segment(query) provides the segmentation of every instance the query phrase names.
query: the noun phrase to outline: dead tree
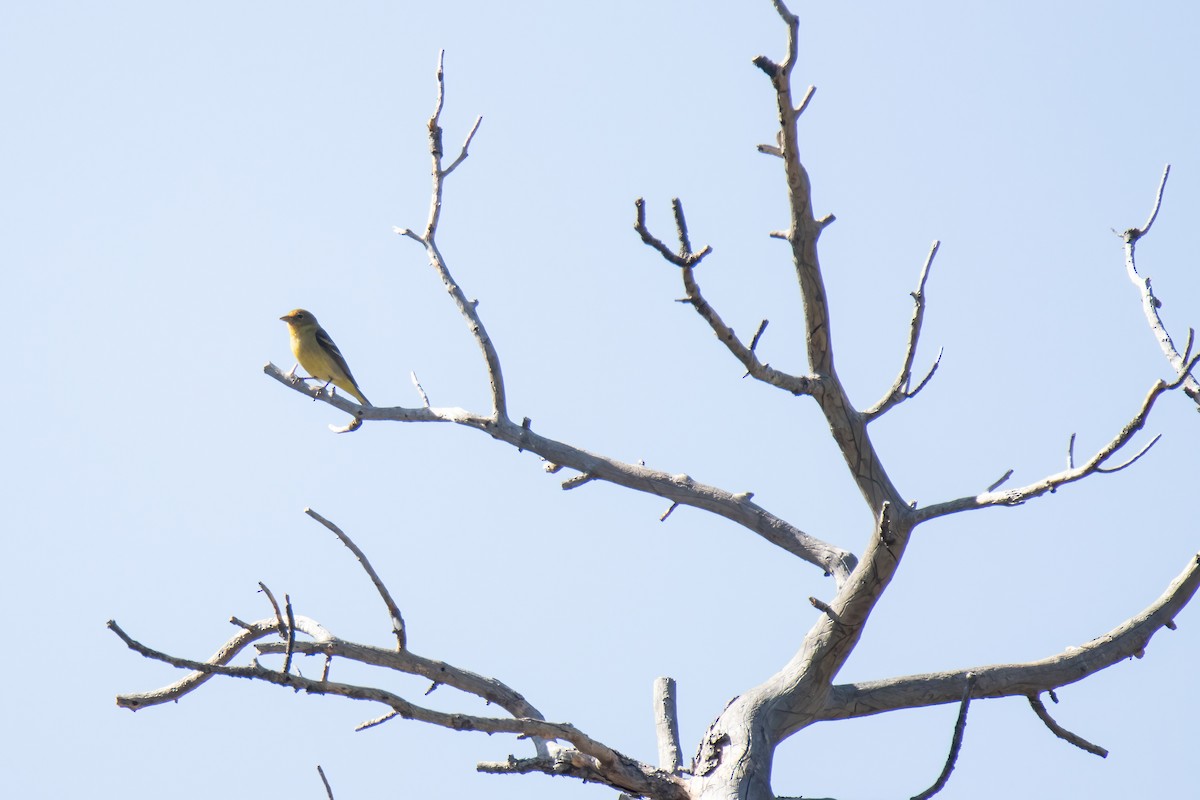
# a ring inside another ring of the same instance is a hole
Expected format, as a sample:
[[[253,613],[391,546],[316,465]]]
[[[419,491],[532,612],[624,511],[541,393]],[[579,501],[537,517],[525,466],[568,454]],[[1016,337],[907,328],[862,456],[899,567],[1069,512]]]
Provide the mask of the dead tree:
[[[853,405],[838,375],[818,245],[822,232],[835,218],[814,214],[808,175],[799,155],[796,124],[815,92],[810,86],[797,103],[791,79],[797,56],[798,21],[781,0],[773,2],[788,32],[783,60],[759,56],[753,61],[772,84],[780,123],[775,143],[758,149],[779,161],[787,184],[788,227],[771,233],[788,247],[803,303],[808,371],[797,375],[773,367],[759,355],[766,319],[748,340],[733,331],[701,289],[697,270],[711,250],[693,246],[681,201],[672,202],[674,230],[670,243],[650,229],[643,200],[636,200],[634,230],[682,279],[684,298],[751,378],[816,404],[875,523],[862,533],[858,553],[819,538],[754,502],[751,493],[737,493],[638,463],[626,463],[535,432],[530,420],[510,415],[499,353],[476,306],[453,276],[436,242],[447,178],[464,162],[480,123],[478,118],[455,156],[446,155],[440,119],[445,96],[442,64],[438,61],[436,106],[428,124],[433,186],[429,215],[423,227],[396,231],[424,249],[483,355],[492,404],[486,413],[432,405],[414,376],[424,407],[364,407],[296,380],[271,363],[264,371],[285,385],[353,415],[349,430],[380,422],[437,422],[459,424],[543,459],[547,473],[565,472],[564,490],[600,480],[661,498],[667,505],[664,518],[680,505],[722,516],[833,577],[832,597],[811,599],[814,620],[789,661],[759,685],[741,689],[711,723],[689,759],[679,738],[672,679],[655,682],[659,763],[643,763],[567,723],[550,720],[509,684],[410,651],[401,611],[361,550],[336,525],[310,510],[309,514],[340,538],[361,562],[387,607],[397,645],[390,649],[349,642],[271,597],[273,614],[256,622],[233,621],[239,631],[209,659],[180,658],[152,650],[110,622],[110,628],[138,653],[188,671],[184,679],[151,693],[120,695],[118,705],[132,710],[176,700],[217,676],[251,679],[310,693],[371,701],[384,712],[364,727],[397,717],[457,730],[509,734],[531,740],[531,753],[477,766],[488,773],[545,773],[601,783],[625,794],[668,800],[719,798],[771,799],[772,754],[785,739],[815,724],[937,704],[960,705],[950,753],[941,775],[919,797],[939,791],[953,770],[971,701],[1022,696],[1055,735],[1094,754],[1107,751],[1060,726],[1048,712],[1040,697],[1144,651],[1155,632],[1168,627],[1200,586],[1200,555],[1193,557],[1157,600],[1097,638],[1039,660],[1012,664],[951,667],[947,671],[838,684],[839,672],[864,633],[870,615],[902,565],[907,548],[920,524],[954,514],[1025,503],[1075,482],[1130,467],[1156,443],[1157,437],[1131,453],[1137,435],[1162,397],[1178,388],[1200,405],[1191,330],[1181,350],[1159,314],[1160,304],[1135,263],[1136,244],[1150,231],[1159,210],[1168,173],[1164,172],[1148,221],[1121,234],[1127,273],[1137,288],[1150,327],[1168,360],[1169,377],[1154,382],[1141,398],[1131,398],[1132,417],[1106,444],[1090,455],[1076,455],[1072,435],[1064,469],[1021,486],[1005,487],[1008,473],[980,493],[917,507],[896,486],[872,443],[871,424],[920,392],[934,376],[940,356],[922,376],[914,370],[926,304],[925,288],[939,246],[935,241],[919,271],[905,346],[893,383],[865,410]],[[492,716],[436,711],[379,687],[335,681],[334,664],[341,659],[418,676],[487,701],[505,714]],[[297,655],[324,656],[325,669],[319,678],[303,677],[291,668]],[[282,657],[279,666],[234,662],[252,644],[258,653]]]

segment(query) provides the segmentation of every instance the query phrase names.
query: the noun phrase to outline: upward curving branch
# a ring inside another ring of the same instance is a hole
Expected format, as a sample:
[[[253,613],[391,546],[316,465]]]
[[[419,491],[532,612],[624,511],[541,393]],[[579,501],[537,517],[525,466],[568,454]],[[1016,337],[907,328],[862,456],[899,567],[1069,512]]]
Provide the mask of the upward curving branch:
[[[1155,404],[1161,395],[1185,385],[1200,358],[1198,354],[1184,364],[1180,373],[1171,381],[1158,380],[1151,387],[1137,412],[1110,441],[1085,462],[1021,487],[991,491],[928,506],[913,512],[917,523],[958,512],[998,506],[1016,506],[1034,498],[1054,491],[1059,487],[1100,473],[1117,471],[1130,465],[1139,458],[1156,442],[1157,438],[1123,464],[1109,468],[1106,463],[1130,443],[1134,435],[1144,427]]]
[[[467,298],[451,275],[447,265],[436,243],[437,228],[441,215],[445,180],[468,156],[468,149],[482,121],[482,117],[477,117],[464,142],[458,156],[447,166],[443,166],[443,130],[440,125],[440,117],[445,101],[444,50],[439,52],[437,71],[437,99],[434,112],[428,123],[431,163],[432,188],[430,209],[424,232],[419,234],[408,228],[395,228],[395,232],[417,241],[425,248],[431,265],[435,269],[469,327],[485,358],[493,405],[493,417],[498,420],[507,418],[507,400],[499,355],[477,311],[478,302]]]
[[[1188,345],[1183,353],[1178,350],[1160,315],[1162,303],[1152,290],[1150,278],[1141,276],[1136,265],[1135,251],[1137,242],[1149,233],[1160,211],[1165,187],[1170,171],[1169,163],[1164,169],[1156,194],[1151,212],[1144,226],[1126,229],[1121,236],[1124,244],[1125,263],[1128,276],[1139,292],[1143,311],[1151,330],[1172,368],[1178,372],[1183,370],[1184,363],[1188,361],[1195,331],[1189,328]],[[1200,382],[1190,374],[1186,374],[1182,390],[1200,406]]]
[[[919,276],[917,288],[912,294],[914,306],[902,367],[893,384],[883,398],[863,413],[869,422],[900,403],[917,395],[932,378],[937,369],[941,359],[941,351],[925,378],[919,381],[915,388],[911,387],[912,373],[918,343],[924,319],[925,303],[925,287],[931,266],[940,246],[940,241],[934,241]]]

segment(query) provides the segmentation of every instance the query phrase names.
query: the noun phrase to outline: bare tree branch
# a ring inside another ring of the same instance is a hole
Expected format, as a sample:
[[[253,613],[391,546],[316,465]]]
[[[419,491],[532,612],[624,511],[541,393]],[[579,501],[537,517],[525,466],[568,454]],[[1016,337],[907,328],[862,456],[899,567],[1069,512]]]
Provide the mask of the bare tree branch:
[[[259,590],[264,593],[268,599],[274,611],[277,628],[280,637],[286,639],[288,629],[283,617],[280,607],[273,594],[264,582],[258,581]]]
[[[389,613],[393,632],[397,640],[397,648],[403,650],[406,646],[406,631],[404,622],[400,611],[386,586],[373,568],[364,552],[339,527],[310,508],[305,508],[304,513],[311,517],[332,532],[357,558],[381,597]]]
[[[1110,468],[1099,466],[1095,469],[1099,473],[1110,474],[1120,471],[1132,465],[1148,452],[1163,436],[1159,434],[1155,436],[1133,456],[1115,467]]]
[[[1112,440],[1101,448],[1085,463],[1045,477],[1035,483],[1002,491],[988,491],[978,495],[926,506],[914,512],[918,523],[957,512],[997,506],[1014,506],[1055,490],[1060,486],[1083,479],[1093,474],[1117,471],[1135,462],[1153,445],[1154,440],[1140,452],[1118,467],[1104,468],[1107,461],[1129,443],[1135,433],[1143,428],[1158,398],[1164,393],[1181,387],[1200,358],[1198,354],[1183,365],[1182,371],[1170,382],[1159,380],[1152,386],[1135,415]],[[1073,446],[1069,451],[1068,462],[1073,461]]]
[[[707,245],[698,252],[693,252],[688,236],[686,223],[679,198],[672,198],[672,205],[680,244],[678,253],[674,252],[660,239],[651,234],[646,225],[644,198],[638,198],[635,202],[636,217],[635,230],[640,236],[643,242],[657,250],[665,259],[676,266],[684,268],[694,267],[713,250]]]
[[[998,479],[987,487],[988,492],[994,491],[1009,480],[1013,474],[1014,470],[1010,468]]]
[[[147,692],[118,695],[117,706],[135,711],[145,707],[178,701],[182,697],[198,688],[212,677],[212,672],[205,670],[198,670],[176,682],[160,689]],[[239,623],[240,631],[220,648],[204,663],[214,666],[221,666],[230,663],[234,657],[254,641],[275,634],[286,637],[286,631],[280,632],[277,619],[271,618],[252,623]],[[315,621],[301,615],[296,618],[296,628],[319,641],[330,638],[330,634]],[[106,625],[128,644],[132,642],[111,619]]]
[[[311,679],[261,667],[256,663],[243,668],[179,658],[151,649],[131,638],[114,621],[107,624],[131,649],[148,658],[200,673],[256,680],[316,695],[330,695],[384,704],[403,717],[453,730],[516,734],[537,739],[567,741],[595,766],[592,779],[618,789],[670,800],[686,800],[687,795],[677,778],[633,759],[590,737],[569,723],[556,723],[529,717],[509,719],[443,712],[417,705],[389,691],[373,687]],[[339,649],[334,641],[297,643],[298,652],[305,644],[314,652],[332,652]],[[413,658],[407,651],[388,651],[376,649],[376,656],[389,660]],[[130,708],[140,707],[127,696],[118,698],[118,704]],[[349,651],[359,650],[363,646],[350,644]],[[271,621],[266,621],[266,629],[273,627]]]
[[[1137,269],[1135,255],[1136,243],[1149,232],[1159,213],[1170,168],[1169,163],[1164,169],[1151,212],[1145,224],[1140,228],[1129,228],[1121,235],[1124,245],[1125,263],[1128,276],[1140,294],[1143,311],[1151,330],[1173,369],[1179,371],[1188,360],[1188,355],[1179,353],[1159,313],[1162,303],[1153,293],[1150,277],[1141,277]],[[1200,406],[1200,384],[1195,377],[1188,375],[1183,391]],[[1186,349],[1190,351],[1190,334],[1189,345]]]
[[[289,595],[285,593],[285,605],[287,617],[287,630],[285,640],[285,656],[283,668],[283,672],[288,673],[290,669],[294,652],[295,638],[296,629],[295,624],[295,617]]]
[[[917,288],[911,295],[914,301],[914,307],[902,366],[893,384],[885,394],[874,406],[862,412],[868,421],[881,415],[899,403],[916,395],[932,376],[940,360],[940,355],[926,378],[919,383],[915,390],[909,391],[912,378],[912,369],[923,321],[925,306],[924,289],[932,263],[940,246],[940,242],[935,240],[920,272]]]
[[[924,791],[914,796],[911,800],[927,800],[938,793],[945,787],[956,764],[961,747],[972,691],[975,681],[975,675],[967,672],[966,679],[966,685],[964,689],[959,712],[953,733],[951,745],[943,770],[934,784]]]
[[[718,338],[743,365],[748,375],[796,395],[812,394],[814,376],[795,376],[775,369],[759,361],[754,351],[766,323],[761,324],[750,345],[746,346],[703,296],[695,276],[694,267],[711,250],[708,246],[698,253],[692,253],[687,238],[687,230],[681,202],[677,197],[671,200],[680,240],[680,252],[676,254],[649,231],[646,224],[644,199],[638,198],[635,202],[636,215],[635,229],[645,243],[657,250],[670,264],[680,267],[686,294],[682,301],[691,305],[708,324]]]
[[[797,55],[798,21],[781,0],[772,0],[787,29],[787,55],[781,64],[761,55],[753,61],[770,78],[775,91],[780,131],[779,141],[787,185],[789,224],[786,230],[771,234],[788,242],[801,293],[805,324],[805,343],[810,371],[815,377],[810,395],[816,400],[855,483],[884,534],[871,536],[856,568],[811,627],[791,660],[765,682],[737,696],[709,727],[695,761],[697,792],[720,794],[723,787],[737,787],[738,796],[756,798],[774,796],[762,776],[769,775],[772,756],[778,743],[812,723],[823,708],[832,682],[861,637],[867,619],[893,578],[909,541],[914,519],[911,509],[892,482],[876,452],[867,429],[868,418],[853,406],[834,366],[830,311],[818,256],[817,241],[833,215],[815,219],[812,209],[811,184],[798,150],[796,106],[791,95],[791,74]]]
[[[430,408],[430,403],[429,398],[416,375],[415,371],[410,371],[410,378],[423,403],[423,405],[426,409]]]
[[[734,493],[696,482],[686,477],[623,462],[545,437],[507,418],[501,419],[472,413],[460,408],[434,407],[430,408],[372,407],[364,410],[364,418],[405,422],[441,422],[454,423],[485,432],[493,438],[534,454],[559,467],[567,467],[584,474],[638,491],[655,495],[671,501],[709,511],[737,523],[790,553],[820,568],[840,582],[853,570],[857,560],[853,554],[808,534],[752,502],[748,493]],[[272,363],[263,368],[266,374],[287,385],[286,374]]]
[[[856,718],[900,709],[926,707],[956,701],[966,673],[975,673],[978,681],[972,695],[974,699],[1034,695],[1076,682],[1131,657],[1139,657],[1155,633],[1163,628],[1173,629],[1175,617],[1190,601],[1200,586],[1200,553],[1190,559],[1186,567],[1169,585],[1163,594],[1147,608],[1101,636],[1057,655],[1033,662],[984,666],[833,686],[819,719],[826,720]]]
[[[325,788],[328,800],[334,800],[334,795],[330,784],[321,765],[318,765],[317,768],[319,775]]]
[[[443,168],[443,130],[440,125],[440,115],[444,105],[445,85],[443,64],[445,51],[440,51],[438,60],[437,75],[438,88],[435,109],[428,123],[433,186],[430,210],[424,232],[420,235],[408,228],[395,228],[396,233],[412,239],[423,245],[430,261],[465,320],[484,356],[491,390],[494,418],[507,418],[507,401],[502,372],[498,353],[477,311],[477,301],[469,301],[450,273],[447,265],[436,243],[437,229],[441,214],[445,179],[467,156],[469,146],[482,121],[481,117],[477,118],[465,140],[459,156],[447,167]]]
[[[1057,736],[1087,752],[1106,758],[1108,754],[1107,750],[1086,740],[1061,726],[1052,717],[1036,693],[1030,693],[1028,697],[1029,703],[1036,714],[1051,731]]]
[[[672,774],[678,774],[682,766],[680,740],[676,699],[676,681],[669,677],[658,677],[654,683],[654,705],[655,725],[658,748],[658,767]]]

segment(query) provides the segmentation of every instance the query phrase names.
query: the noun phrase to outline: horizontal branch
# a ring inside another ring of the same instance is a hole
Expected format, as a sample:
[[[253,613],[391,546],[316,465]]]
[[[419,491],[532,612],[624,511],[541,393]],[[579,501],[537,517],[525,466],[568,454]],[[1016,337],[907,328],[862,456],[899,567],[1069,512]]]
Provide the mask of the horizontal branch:
[[[405,422],[450,422],[483,431],[495,439],[540,456],[549,462],[616,485],[661,497],[675,503],[705,510],[734,522],[790,553],[818,567],[841,583],[855,567],[857,560],[852,553],[810,535],[753,503],[747,493],[734,493],[694,481],[688,476],[668,473],[602,456],[535,433],[529,427],[504,418],[474,414],[460,408],[413,408],[380,406],[363,409],[363,419]],[[272,363],[263,367],[266,374],[290,386],[285,373]]]
[[[975,699],[1034,695],[1076,682],[1128,658],[1141,656],[1153,635],[1163,628],[1175,629],[1174,619],[1192,598],[1200,584],[1200,554],[1196,554],[1157,600],[1143,611],[1100,637],[1051,657],[1027,663],[993,665],[834,686],[819,720],[849,719],[902,709],[917,708],[955,702],[960,699],[964,680],[970,672],[977,676],[972,695]]]
[[[673,474],[601,456],[543,436],[513,423],[501,422],[487,431],[493,437],[534,453],[557,465],[566,466],[590,477],[661,497],[675,503],[705,510],[730,520],[754,532],[770,542],[831,574],[840,584],[858,563],[851,553],[807,534],[754,503],[746,493],[734,493],[694,481],[687,475]]]
[[[417,705],[392,692],[375,687],[313,679],[260,666],[256,661],[248,666],[232,666],[212,660],[205,662],[171,656],[143,645],[126,634],[113,620],[107,626],[136,652],[148,658],[193,671],[187,691],[180,691],[181,682],[156,693],[118,696],[118,706],[135,709],[166,701],[165,694],[178,696],[197,687],[203,680],[215,675],[259,681],[311,694],[335,696],[383,704],[402,717],[453,730],[511,734],[549,741],[566,741],[595,763],[595,779],[620,790],[671,800],[685,800],[682,784],[673,776],[629,757],[588,736],[569,723],[553,723],[538,717],[501,718],[444,712]],[[320,641],[295,643],[294,651],[342,657],[425,676],[440,683],[464,689],[502,707],[507,704],[536,713],[519,694],[509,691],[493,694],[492,690],[504,684],[402,651],[387,650],[346,642],[330,637]],[[218,654],[231,656],[249,640],[277,632],[276,620],[270,619],[251,624],[233,639],[241,646],[234,648],[228,645]],[[260,648],[264,652],[279,652],[289,645],[277,642]],[[308,631],[311,620],[297,617],[297,628]],[[315,630],[329,636],[318,624]]]
[[[596,760],[585,755],[580,750],[559,750],[553,756],[521,759],[511,756],[502,762],[480,762],[477,766],[477,772],[489,774],[528,774],[535,773],[557,776],[573,777],[591,783],[601,783],[622,791],[622,798],[627,791],[635,796],[648,796],[665,800],[687,800],[691,797],[681,783],[667,777],[665,773],[657,773],[648,780],[640,782],[635,779],[630,783],[643,785],[622,786],[613,782],[600,767]]]
[[[500,681],[458,668],[444,662],[425,658],[406,650],[392,650],[349,642],[336,637],[311,618],[299,614],[295,619],[296,629],[312,637],[314,641],[295,641],[292,646],[295,653],[340,658],[422,677],[478,697],[520,718],[543,719],[543,715],[520,694]],[[274,617],[251,623],[241,623],[242,629],[199,668],[194,661],[149,655],[137,646],[132,649],[176,667],[194,669],[193,674],[163,688],[149,692],[119,695],[117,699],[118,706],[134,710],[175,701],[197,688],[217,673],[211,668],[226,665],[240,652],[255,641],[279,632],[277,621]],[[285,651],[287,643],[281,641],[257,644],[258,653],[279,654]],[[108,626],[133,648],[132,640],[125,636],[114,621]]]
[[[167,686],[148,692],[117,695],[117,706],[135,711],[145,707],[174,702],[198,688],[211,678],[215,672],[207,669],[196,669],[192,674]],[[258,639],[277,634],[286,636],[286,632],[280,632],[277,618],[273,617],[253,623],[240,623],[242,630],[223,645],[204,663],[211,666],[221,666],[230,663],[236,655]],[[314,620],[304,616],[296,616],[295,621],[296,628],[317,640],[328,638],[330,634]],[[106,625],[134,649],[140,652],[114,621],[110,620]]]

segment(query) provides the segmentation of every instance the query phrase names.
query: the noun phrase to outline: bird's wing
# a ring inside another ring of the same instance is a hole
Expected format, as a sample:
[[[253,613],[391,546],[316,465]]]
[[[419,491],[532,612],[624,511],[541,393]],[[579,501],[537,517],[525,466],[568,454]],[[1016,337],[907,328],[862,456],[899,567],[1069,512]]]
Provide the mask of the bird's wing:
[[[315,334],[318,345],[329,354],[344,373],[351,381],[356,383],[346,361],[338,348],[326,331],[322,328],[318,327]]]

